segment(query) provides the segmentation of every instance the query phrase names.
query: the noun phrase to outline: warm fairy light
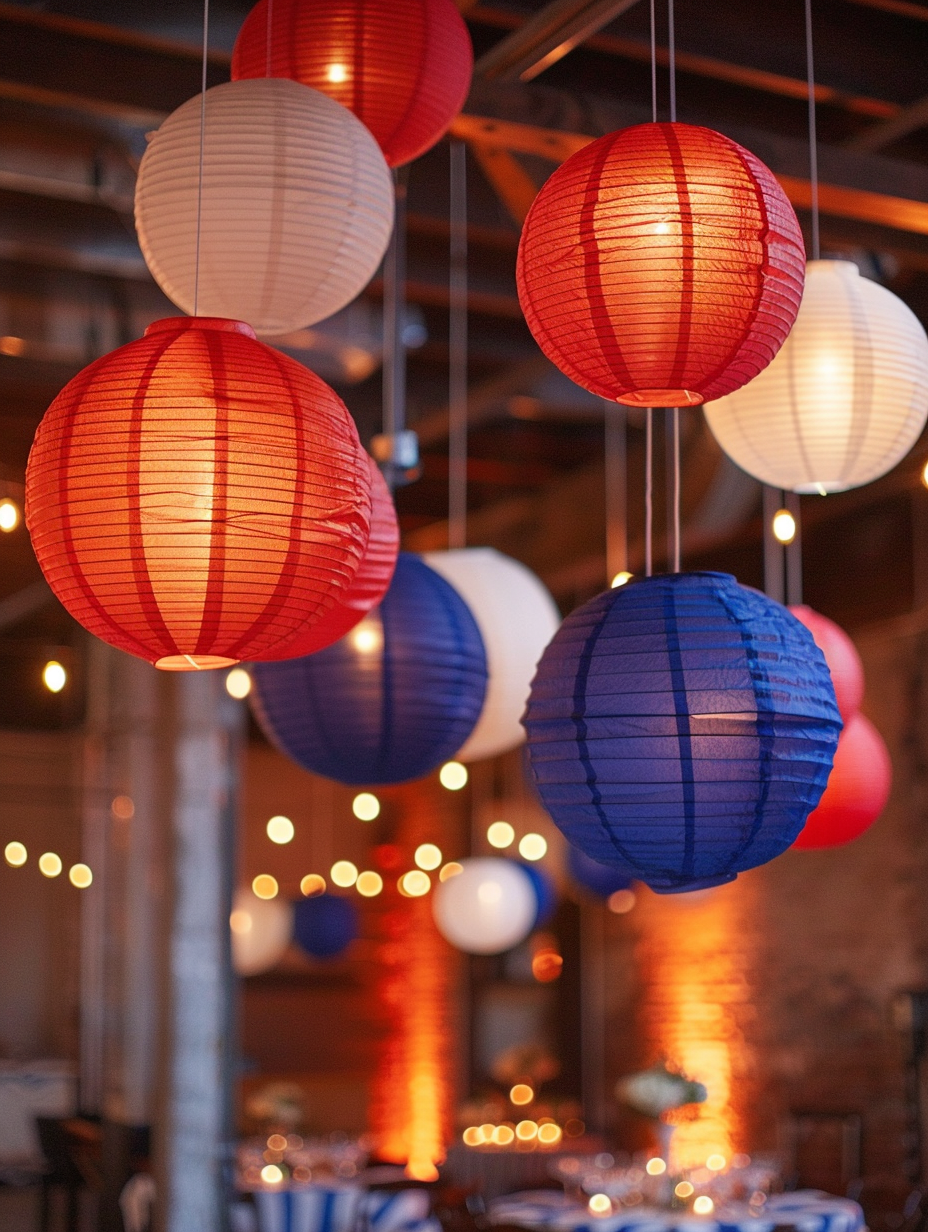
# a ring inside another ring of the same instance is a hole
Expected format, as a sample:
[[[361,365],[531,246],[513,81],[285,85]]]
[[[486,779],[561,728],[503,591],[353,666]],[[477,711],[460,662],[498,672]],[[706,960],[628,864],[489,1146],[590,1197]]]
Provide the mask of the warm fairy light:
[[[20,842],[14,841],[7,844],[4,850],[4,856],[6,863],[12,867],[21,867],[27,862],[27,848]]]
[[[375,897],[381,893],[383,888],[383,879],[377,871],[362,871],[358,877],[356,883],[356,889],[361,896],[370,898]]]
[[[612,1203],[610,1198],[606,1194],[598,1193],[591,1196],[588,1203],[588,1208],[591,1214],[598,1215],[610,1214],[612,1211]]]
[[[279,889],[277,881],[274,877],[268,874],[262,874],[255,877],[252,883],[252,889],[255,895],[261,899],[268,900],[275,898],[277,896]]]
[[[545,946],[534,953],[531,962],[532,977],[539,983],[549,983],[558,979],[562,973],[563,967],[563,957],[550,946]]]
[[[627,889],[620,889],[611,894],[608,899],[608,908],[612,913],[619,914],[625,914],[632,910],[637,900],[634,891]]]
[[[243,700],[249,695],[252,686],[251,675],[244,669],[236,666],[227,673],[225,681],[225,687],[228,694],[238,700]]]
[[[52,878],[57,877],[62,871],[62,862],[60,858],[57,854],[51,852],[47,852],[39,857],[38,865],[40,870],[45,877]]]
[[[654,1176],[661,1175],[667,1171],[667,1163],[660,1157],[653,1157],[646,1162],[646,1172],[650,1175]]]
[[[546,855],[548,847],[547,842],[543,836],[537,833],[530,833],[523,836],[518,845],[519,854],[527,861],[538,861]]]
[[[424,843],[417,847],[414,857],[416,865],[422,870],[431,871],[439,867],[442,861],[442,853],[436,845],[431,843]]]
[[[463,866],[459,863],[455,861],[451,861],[443,866],[439,873],[439,880],[443,882],[454,876],[458,875],[463,872]]]
[[[439,781],[447,790],[456,791],[461,789],[468,783],[468,771],[464,765],[455,761],[449,761],[442,766],[439,775]]]
[[[230,928],[232,932],[238,935],[243,935],[249,933],[253,926],[252,918],[249,912],[241,909],[236,909],[231,912],[230,917]]]
[[[281,1152],[287,1149],[288,1144],[285,1136],[279,1133],[275,1133],[270,1135],[267,1141],[267,1146],[270,1151]]]
[[[492,1141],[495,1145],[504,1146],[510,1145],[515,1140],[515,1131],[513,1127],[506,1124],[495,1126],[492,1137]]]
[[[326,888],[326,881],[321,875],[312,873],[306,875],[301,879],[300,886],[300,890],[305,897],[313,897],[325,892]]]
[[[772,521],[772,532],[779,543],[786,545],[792,543],[795,538],[797,526],[794,516],[787,509],[781,509],[774,514]]]
[[[928,462],[926,462],[922,470],[921,475],[921,479],[923,484],[928,488]]]
[[[714,1203],[712,1199],[706,1195],[700,1195],[694,1201],[692,1210],[697,1214],[710,1214],[714,1209]]]
[[[349,888],[356,883],[358,876],[358,869],[351,861],[341,860],[334,863],[330,871],[330,878],[335,885],[341,888]]]
[[[72,885],[79,889],[87,888],[91,885],[93,878],[91,869],[85,864],[81,863],[76,863],[69,871],[69,879]]]
[[[634,575],[624,569],[615,574],[611,582],[611,588],[616,588],[627,584],[632,578]]]
[[[381,650],[383,645],[383,633],[380,621],[369,618],[361,621],[349,635],[348,639],[355,650],[362,654],[369,655]]]
[[[462,1137],[463,1141],[467,1146],[475,1147],[482,1144],[484,1140],[483,1131],[481,1127],[469,1127],[463,1131]]]
[[[507,822],[503,821],[492,822],[487,831],[487,839],[491,846],[498,849],[504,849],[510,846],[514,840],[515,836],[514,828]]]
[[[282,1169],[276,1164],[267,1164],[261,1170],[261,1180],[266,1184],[278,1184],[283,1181],[284,1177]]]
[[[538,1135],[538,1141],[544,1145],[549,1146],[557,1144],[561,1140],[563,1131],[560,1126],[553,1123],[539,1124]]]
[[[428,893],[431,887],[431,880],[427,874],[420,870],[413,870],[403,875],[399,880],[399,888],[405,896],[416,898],[421,897]]]
[[[281,815],[276,815],[269,820],[266,827],[267,837],[276,844],[283,845],[290,843],[293,839],[295,834],[295,827],[290,819]]]
[[[360,820],[366,822],[373,821],[379,816],[381,809],[380,801],[374,794],[367,792],[362,792],[355,796],[352,802],[352,810],[355,817]]]
[[[516,1125],[515,1132],[516,1136],[519,1141],[532,1141],[537,1137],[538,1131],[538,1127],[537,1122],[530,1120],[523,1120]]]
[[[50,692],[58,694],[64,687],[67,681],[67,672],[60,662],[53,660],[47,662],[43,670],[42,677],[45,686]]]
[[[706,1167],[712,1171],[722,1171],[726,1168],[727,1161],[724,1155],[718,1153],[714,1153],[709,1155],[706,1161]]]
[[[526,1105],[532,1102],[535,1097],[534,1090],[528,1084],[522,1083],[517,1083],[511,1089],[509,1093],[509,1098],[512,1103],[519,1106]]]
[[[694,1192],[694,1187],[692,1183],[684,1180],[676,1184],[674,1188],[674,1194],[679,1198],[684,1199],[690,1197]]]
[[[120,795],[114,798],[110,807],[113,817],[119,820],[125,821],[133,819],[135,811],[134,803],[130,796]]]
[[[0,531],[7,532],[13,531],[19,523],[20,519],[20,515],[18,507],[12,500],[4,499],[0,504]]]
[[[331,63],[326,70],[326,77],[329,82],[333,84],[340,84],[346,82],[348,74],[346,65],[341,63]]]

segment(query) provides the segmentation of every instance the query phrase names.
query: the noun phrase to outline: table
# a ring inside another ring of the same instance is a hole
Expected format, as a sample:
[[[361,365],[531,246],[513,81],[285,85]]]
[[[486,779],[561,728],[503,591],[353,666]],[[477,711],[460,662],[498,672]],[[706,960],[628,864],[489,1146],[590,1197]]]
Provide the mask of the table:
[[[249,1222],[256,1232],[441,1232],[438,1221],[430,1217],[430,1195],[422,1188],[387,1191],[366,1190],[360,1185],[329,1185],[307,1184],[254,1187],[250,1189],[254,1212],[253,1221],[241,1209],[234,1214],[235,1232],[252,1232],[246,1226]]]
[[[0,1171],[14,1171],[18,1169],[40,1172],[45,1168],[45,1163],[36,1132],[35,1121],[36,1116],[61,1117],[73,1116],[76,1097],[76,1081],[72,1066],[68,1062],[50,1060],[25,1063],[0,1061]]]
[[[745,1207],[726,1208],[709,1216],[698,1216],[687,1210],[668,1210],[641,1206],[622,1210],[606,1216],[592,1216],[586,1207],[558,1191],[532,1191],[497,1199],[490,1206],[489,1214],[491,1223],[562,1232],[771,1232],[778,1227],[789,1226],[801,1232],[865,1232],[865,1219],[861,1207],[856,1202],[815,1191],[802,1191],[770,1196],[761,1215],[755,1215]]]

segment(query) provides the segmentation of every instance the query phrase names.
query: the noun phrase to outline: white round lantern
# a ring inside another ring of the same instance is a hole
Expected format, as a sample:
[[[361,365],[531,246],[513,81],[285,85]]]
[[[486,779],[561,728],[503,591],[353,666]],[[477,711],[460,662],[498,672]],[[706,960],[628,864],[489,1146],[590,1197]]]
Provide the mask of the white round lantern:
[[[197,314],[244,320],[259,334],[275,335],[306,327],[332,315],[356,297],[376,272],[392,231],[394,194],[391,175],[377,143],[363,124],[346,108],[320,92],[289,79],[265,78],[225,83],[206,92]],[[134,211],[140,245],[151,273],[167,296],[187,313],[194,313],[197,243],[202,94],[176,109],[152,136],[139,168]]]
[[[233,966],[236,973],[241,976],[260,974],[275,966],[289,946],[293,932],[293,913],[291,903],[277,898],[267,900],[259,898],[250,888],[243,887],[236,891],[230,920]]]
[[[538,913],[538,899],[530,877],[514,861],[492,857],[460,860],[463,871],[440,883],[433,896],[433,916],[439,932],[456,948],[473,954],[495,954],[510,949],[526,938],[533,927]]]
[[[795,325],[775,359],[745,387],[704,407],[709,427],[722,449],[738,466],[767,485],[800,493],[835,493],[874,481],[895,466],[908,452],[920,434],[928,415],[928,338],[914,313],[889,290],[863,277],[852,262],[823,260],[808,262],[804,294]]]
[[[553,599],[536,575],[521,563],[490,548],[474,548],[424,554],[425,561],[455,587],[470,608],[483,639],[487,657],[488,683],[484,705],[477,725],[457,756],[460,761],[473,761],[503,753],[523,742],[526,736],[520,722],[538,661],[560,624],[560,616]]]

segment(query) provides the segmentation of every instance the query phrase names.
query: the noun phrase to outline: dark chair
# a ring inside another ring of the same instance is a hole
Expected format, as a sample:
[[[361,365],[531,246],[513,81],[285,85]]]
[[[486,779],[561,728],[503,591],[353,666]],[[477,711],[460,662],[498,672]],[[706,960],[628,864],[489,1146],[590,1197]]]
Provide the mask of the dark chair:
[[[40,1216],[40,1232],[50,1232],[52,1195],[54,1190],[63,1188],[66,1198],[66,1232],[79,1232],[80,1194],[85,1184],[84,1178],[74,1159],[69,1138],[63,1121],[55,1118],[36,1117],[36,1127],[41,1147],[46,1163],[46,1170],[41,1179]]]

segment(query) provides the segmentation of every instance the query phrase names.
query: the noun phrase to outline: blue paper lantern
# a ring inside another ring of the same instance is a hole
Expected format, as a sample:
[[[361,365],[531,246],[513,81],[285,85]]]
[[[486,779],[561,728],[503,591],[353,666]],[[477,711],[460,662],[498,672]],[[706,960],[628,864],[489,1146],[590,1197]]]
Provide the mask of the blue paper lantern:
[[[349,785],[375,785],[405,782],[425,776],[455,754],[468,737],[481,713],[487,684],[487,661],[481,636],[470,610],[454,588],[416,555],[400,553],[391,585],[381,604],[337,643],[305,658],[253,664],[251,702],[257,720],[272,743],[304,768]]]
[[[841,725],[828,668],[807,629],[781,605],[717,572],[650,577],[599,595],[569,616],[541,657],[525,716],[530,764],[543,803],[568,840],[593,859],[616,865],[661,892],[692,890],[731,881],[741,871],[769,861],[790,846],[825,789]]]
[[[532,928],[542,927],[552,919],[555,913],[557,905],[557,894],[555,886],[550,876],[541,868],[534,864],[518,862],[518,866],[530,879],[537,902],[537,912]]]
[[[313,958],[322,959],[338,957],[359,934],[359,918],[356,906],[348,899],[324,893],[319,895],[301,900],[294,904],[294,938],[301,948]]]
[[[634,874],[616,865],[606,865],[592,859],[577,847],[569,843],[568,848],[567,863],[569,874],[577,883],[600,898],[607,899],[614,893],[629,887],[634,882]]]

